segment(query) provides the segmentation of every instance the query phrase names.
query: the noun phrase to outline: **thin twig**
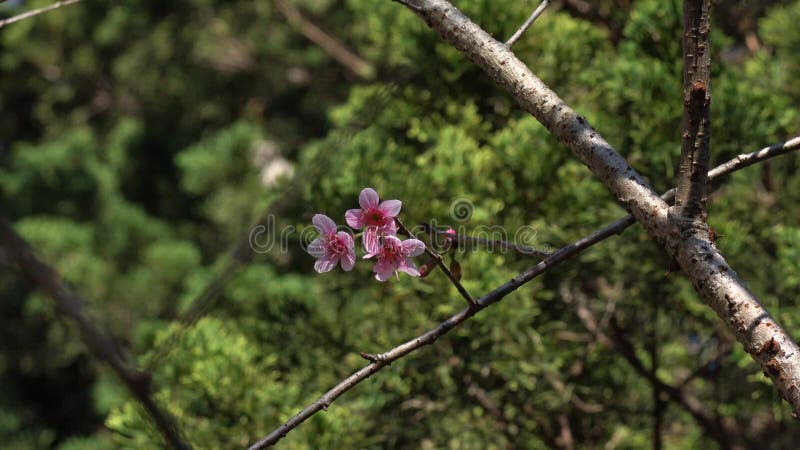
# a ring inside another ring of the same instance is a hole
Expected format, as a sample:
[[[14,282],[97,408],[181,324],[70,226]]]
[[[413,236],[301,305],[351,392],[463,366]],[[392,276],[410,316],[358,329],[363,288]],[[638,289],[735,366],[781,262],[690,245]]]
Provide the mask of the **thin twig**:
[[[612,318],[611,325],[613,336],[614,347],[637,373],[656,387],[660,392],[664,392],[674,402],[682,407],[691,414],[699,426],[703,428],[707,434],[716,440],[722,448],[733,448],[731,438],[735,437],[745,441],[745,437],[741,432],[739,427],[714,415],[703,409],[699,400],[684,390],[666,383],[645,367],[643,363],[638,357],[634,346],[627,337],[624,331],[617,322],[615,318]]]
[[[445,274],[461,295],[467,302],[470,306],[475,307],[476,303],[475,299],[471,296],[458,279],[447,266],[444,262],[442,257],[438,253],[434,251],[427,245],[425,245],[425,252],[429,257],[433,259]],[[413,239],[417,239],[406,226],[403,224],[399,218],[395,217],[395,220],[401,232]]]
[[[492,239],[468,236],[462,234],[458,234],[450,230],[431,226],[430,224],[424,223],[421,226],[425,232],[434,234],[456,242],[460,247],[469,244],[475,247],[485,247],[491,251],[496,247],[502,250],[511,250],[524,255],[544,258],[550,255],[550,253],[527,246],[513,243],[500,239]]]
[[[66,286],[61,277],[55,270],[38,259],[26,241],[16,233],[4,217],[0,217],[0,245],[5,249],[9,259],[13,260],[37,285],[53,299],[59,311],[76,323],[80,331],[81,339],[95,357],[112,368],[134,397],[139,402],[156,425],[159,431],[172,448],[179,450],[190,450],[190,446],[182,440],[173,419],[155,403],[152,394],[149,375],[134,368],[127,354],[119,343],[95,324],[85,311],[84,306],[87,302]]]
[[[362,354],[372,362],[343,380],[293,417],[266,436],[249,447],[249,450],[259,450],[272,446],[292,430],[319,411],[325,410],[340,396],[394,361],[426,345],[431,345],[440,337],[490,305],[498,302],[515,290],[540,275],[597,243],[623,231],[637,221],[630,215],[615,221],[603,228],[583,238],[552,253],[548,257],[477,300],[477,307],[469,306],[442,322],[434,328],[381,354]],[[778,144],[751,154],[741,155],[735,159],[743,162],[730,164],[730,161],[716,168],[714,176],[709,175],[709,179],[720,177],[755,163],[754,158],[760,161],[800,148],[800,136],[783,144]],[[773,151],[764,151],[769,149],[776,149]],[[670,196],[665,192],[664,197]]]
[[[543,0],[539,5],[517,31],[510,37],[506,43],[507,47],[511,47],[544,11],[549,4],[551,0]]]
[[[13,23],[47,12],[66,6],[79,2],[81,0],[62,0],[64,1],[59,1],[49,6],[36,9],[11,17],[6,19],[0,20],[0,28],[2,28]]]
[[[592,312],[585,301],[574,302],[570,300],[574,293],[562,287],[562,301],[575,307],[575,313],[586,330],[596,336],[598,342],[616,350],[638,374],[650,382],[654,391],[666,393],[670,399],[690,413],[698,424],[702,428],[719,443],[722,448],[730,448],[730,437],[741,435],[736,429],[702,408],[699,400],[687,393],[682,388],[669,385],[662,381],[653,370],[647,369],[644,363],[636,353],[635,348],[617,322],[615,316],[612,315],[610,322],[613,334],[610,336],[597,326],[597,322]],[[657,402],[661,402],[660,397]]]
[[[307,38],[319,46],[335,60],[351,72],[365,79],[371,79],[375,72],[374,68],[366,61],[346,47],[338,40],[304,17],[299,10],[284,0],[274,0],[276,10],[286,17],[287,21],[296,28]]]

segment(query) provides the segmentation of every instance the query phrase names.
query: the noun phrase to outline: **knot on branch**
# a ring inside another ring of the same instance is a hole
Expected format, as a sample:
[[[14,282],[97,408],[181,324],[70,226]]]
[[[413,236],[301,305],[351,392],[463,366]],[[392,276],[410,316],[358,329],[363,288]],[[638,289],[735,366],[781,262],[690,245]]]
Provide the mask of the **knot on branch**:
[[[384,354],[372,354],[363,352],[359,352],[360,356],[365,359],[371,362],[376,363],[382,363],[386,362],[387,358]]]

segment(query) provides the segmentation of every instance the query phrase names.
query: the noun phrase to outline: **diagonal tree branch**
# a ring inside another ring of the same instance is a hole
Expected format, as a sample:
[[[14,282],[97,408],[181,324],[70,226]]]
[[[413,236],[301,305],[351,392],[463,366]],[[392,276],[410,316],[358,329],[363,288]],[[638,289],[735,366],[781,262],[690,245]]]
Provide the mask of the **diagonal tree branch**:
[[[769,313],[728,264],[708,236],[708,232],[698,234],[691,223],[670,220],[667,205],[615,149],[591,127],[587,120],[573,110],[540,80],[502,43],[496,40],[445,0],[393,0],[406,6],[421,17],[446,41],[462,52],[514,97],[523,109],[531,114],[579,159],[584,163],[671,257],[675,258],[695,289],[725,323],[791,406],[794,418],[800,418],[800,349],[791,337]]]
[[[704,221],[703,213],[704,209],[703,204],[705,198],[710,149],[710,51],[709,30],[710,0],[685,0],[684,5],[684,24],[683,47],[684,71],[683,100],[684,104],[681,158],[679,168],[675,206],[675,216],[683,219]]]
[[[587,236],[550,254],[547,258],[515,277],[510,281],[477,300],[478,307],[469,306],[441,323],[435,328],[384,353],[377,355],[363,354],[371,363],[343,380],[310,405],[266,436],[251,446],[249,450],[259,450],[273,445],[293,429],[318,412],[326,409],[341,395],[394,361],[426,345],[431,345],[440,337],[485,308],[501,300],[507,295],[526,283],[595,244],[607,238],[620,233],[637,221],[631,216],[626,216]],[[774,145],[754,153],[738,156],[735,160],[742,161],[736,164],[725,163],[714,170],[714,176],[708,176],[715,179],[750,165],[790,151],[800,150],[800,136],[786,143]],[[673,190],[663,195],[669,197]]]
[[[634,345],[627,337],[624,331],[614,317],[612,317],[611,326],[613,334],[612,345],[638,374],[649,381],[657,390],[666,394],[670,400],[681,406],[685,410],[690,413],[698,425],[724,449],[740,449],[741,447],[733,443],[731,439],[735,437],[746,440],[738,427],[716,417],[703,409],[699,400],[682,389],[666,383],[645,367],[643,362],[637,357]]]
[[[300,11],[288,2],[284,0],[274,0],[276,10],[282,14],[292,26],[299,30],[305,37],[319,46],[335,60],[354,74],[365,79],[372,79],[376,70],[366,61],[350,50],[343,44],[334,37],[330,35],[312,22],[304,17]]]
[[[616,350],[640,376],[648,381],[656,392],[663,393],[671,400],[688,412],[699,426],[724,449],[737,448],[731,445],[731,437],[744,438],[739,429],[716,417],[703,408],[699,400],[684,389],[682,385],[675,387],[664,382],[657,376],[655,371],[648,369],[636,353],[635,348],[625,332],[618,323],[614,314],[610,316],[611,335],[607,334],[598,324],[593,313],[584,301],[580,302],[570,301],[573,294],[569,289],[562,289],[561,293],[562,301],[575,307],[575,313],[586,330],[593,334],[596,340],[609,348]],[[653,402],[660,403],[660,397]]]
[[[32,10],[6,19],[0,20],[0,28],[1,28],[19,21],[23,20],[66,6],[79,2],[81,0],[63,0],[48,6]]]
[[[126,386],[135,399],[141,404],[169,445],[176,450],[188,450],[192,447],[183,441],[172,419],[166,411],[162,411],[153,398],[149,375],[135,369],[121,346],[110,336],[103,331],[89,318],[84,309],[85,301],[66,286],[58,273],[37,258],[28,243],[21,238],[4,218],[0,217],[0,244],[6,251],[8,258],[16,263],[37,285],[53,299],[60,313],[68,317],[77,324],[82,340],[96,358],[110,366]]]

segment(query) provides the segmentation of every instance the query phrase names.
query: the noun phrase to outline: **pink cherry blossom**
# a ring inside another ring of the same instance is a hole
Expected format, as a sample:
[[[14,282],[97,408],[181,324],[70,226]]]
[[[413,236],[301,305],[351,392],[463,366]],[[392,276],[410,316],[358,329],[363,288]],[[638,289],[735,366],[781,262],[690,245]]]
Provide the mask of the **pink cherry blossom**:
[[[386,281],[399,270],[413,276],[420,276],[420,273],[415,265],[409,258],[424,253],[425,245],[422,241],[415,239],[410,239],[403,241],[395,236],[384,236],[382,245],[378,248],[376,252],[370,252],[364,258],[378,257],[376,263],[373,269],[375,273],[375,278],[380,281]]]
[[[320,235],[318,238],[311,242],[307,250],[311,255],[317,258],[314,267],[318,273],[328,272],[334,268],[340,263],[343,270],[350,271],[353,267],[356,261],[354,249],[354,241],[351,235],[344,231],[337,232],[335,222],[327,216],[322,214],[317,214],[312,218],[312,222]]]
[[[362,209],[349,209],[345,215],[348,226],[358,229],[365,228],[363,243],[367,253],[377,253],[381,247],[380,236],[394,236],[398,230],[394,219],[400,212],[402,205],[401,200],[386,200],[379,203],[379,197],[376,191],[371,188],[364,188],[359,195],[359,204]]]

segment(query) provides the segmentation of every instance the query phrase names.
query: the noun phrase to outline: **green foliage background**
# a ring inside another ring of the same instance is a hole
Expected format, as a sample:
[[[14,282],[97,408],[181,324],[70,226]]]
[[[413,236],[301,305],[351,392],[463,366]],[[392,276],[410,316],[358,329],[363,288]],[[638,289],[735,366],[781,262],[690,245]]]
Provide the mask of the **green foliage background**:
[[[153,361],[157,399],[175,416],[195,448],[241,448],[270,431],[364,363],[357,352],[380,352],[423,332],[464,306],[442,274],[376,283],[369,263],[359,263],[352,273],[314,274],[313,259],[303,251],[313,213],[324,212],[341,224],[363,186],[372,186],[385,198],[401,198],[406,224],[428,221],[475,230],[485,226],[535,230],[525,243],[544,248],[563,246],[622,215],[613,197],[532,118],[519,111],[509,97],[405,8],[388,0],[294,0],[305,15],[375,66],[375,78],[357,79],[286,22],[269,1],[119,1],[88,1],[0,29],[0,200],[16,228],[91,302],[91,312],[145,364]],[[677,384],[697,368],[722,355],[685,387],[712,414],[739,425],[745,446],[793,449],[800,432],[769,382],[678,272],[665,275],[671,264],[636,225],[526,286],[437,342],[378,373],[287,436],[281,449],[423,448],[482,449],[559,447],[564,417],[579,448],[640,448],[652,444],[654,400],[650,385],[609,347],[586,345],[589,337],[575,313],[575,302],[584,301],[600,318],[613,301],[616,318],[646,365],[667,383]],[[660,191],[672,187],[679,155],[681,104],[680,1],[597,1],[598,16],[581,16],[557,1],[513,48],[534,72],[580,112]],[[73,325],[58,317],[51,302],[16,271],[5,265],[0,277],[0,443],[10,449],[160,448],[161,439],[109,370],[88,357]],[[800,1],[746,2],[715,1],[712,160],[717,162],[799,134]],[[710,197],[710,220],[726,258],[788,330],[800,339],[800,246],[800,158],[794,154],[734,174]],[[275,246],[237,274],[197,324],[186,328],[179,319],[231,256],[229,252],[274,200],[285,198],[265,239],[275,238]],[[475,295],[487,292],[531,265],[533,260],[508,252],[458,251],[466,288]],[[509,36],[538,2],[510,0],[464,1],[456,6],[497,37]],[[717,445],[678,404],[666,406],[662,432],[665,448],[710,448]],[[294,166],[295,181],[267,181],[266,170],[278,157]],[[451,217],[451,205],[461,198],[475,207],[467,221]],[[47,1],[0,4],[0,14],[9,16]],[[743,47],[748,32],[762,43],[754,52]]]

